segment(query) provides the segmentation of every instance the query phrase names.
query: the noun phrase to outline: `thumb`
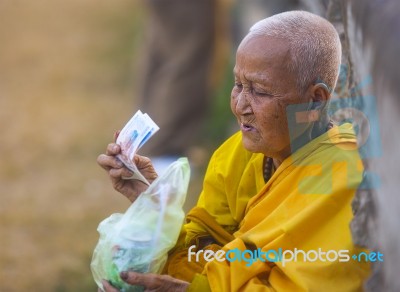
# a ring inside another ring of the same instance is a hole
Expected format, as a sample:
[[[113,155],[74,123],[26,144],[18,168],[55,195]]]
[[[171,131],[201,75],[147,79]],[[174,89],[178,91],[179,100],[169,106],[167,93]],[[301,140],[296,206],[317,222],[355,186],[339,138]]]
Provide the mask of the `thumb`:
[[[133,272],[121,272],[120,275],[121,279],[129,284],[134,285],[139,285],[144,286],[148,288],[150,288],[154,285],[156,280],[155,277],[157,275],[149,274],[144,274]]]

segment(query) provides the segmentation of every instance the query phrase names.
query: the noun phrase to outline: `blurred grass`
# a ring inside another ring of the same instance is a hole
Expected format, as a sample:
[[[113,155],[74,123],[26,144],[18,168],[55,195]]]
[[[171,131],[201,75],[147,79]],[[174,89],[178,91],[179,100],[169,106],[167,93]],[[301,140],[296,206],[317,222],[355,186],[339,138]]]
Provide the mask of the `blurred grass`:
[[[0,233],[0,291],[96,291],[89,266],[93,249],[98,239],[96,228],[100,221],[114,212],[126,210],[127,201],[113,191],[106,176],[96,164],[96,158],[112,138],[112,133],[127,121],[134,109],[134,69],[135,53],[142,36],[143,8],[135,1],[121,0],[116,2],[110,1],[20,1],[0,1],[0,128],[2,135],[0,150],[2,154],[0,169]]]
[[[234,82],[233,69],[235,61],[233,54],[229,59],[225,69],[223,79],[219,87],[217,88],[212,101],[210,112],[210,116],[206,125],[206,132],[209,140],[208,143],[211,144],[211,149],[215,149],[217,147],[227,138],[233,133],[238,130],[236,121],[230,109],[230,95]]]
[[[110,141],[114,132],[126,123],[135,110],[135,84],[137,69],[135,63],[143,36],[143,23],[146,13],[139,1],[131,0],[107,1],[89,0],[49,1],[5,0],[0,2],[0,130],[2,134],[0,172],[0,291],[96,291],[89,266],[93,250],[98,239],[97,227],[100,221],[116,212],[123,212],[128,206],[128,201],[113,190],[105,173],[97,166],[96,159]],[[225,127],[228,105],[230,85],[230,79],[217,94],[211,128],[215,131],[212,135],[214,141],[222,139],[224,135],[218,135]],[[190,193],[197,194],[200,187],[200,179],[191,182]]]

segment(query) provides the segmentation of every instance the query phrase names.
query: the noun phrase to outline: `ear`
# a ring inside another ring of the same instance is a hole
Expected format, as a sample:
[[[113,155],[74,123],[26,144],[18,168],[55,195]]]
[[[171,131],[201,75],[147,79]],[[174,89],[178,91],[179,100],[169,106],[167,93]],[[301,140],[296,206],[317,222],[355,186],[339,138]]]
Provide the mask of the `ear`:
[[[315,122],[313,125],[311,135],[312,139],[320,135],[325,132],[329,121],[327,113],[327,105],[329,104],[329,100],[331,95],[327,85],[323,83],[317,83],[310,86],[307,92],[309,100],[312,104],[308,119]]]
[[[326,84],[322,83],[317,83],[309,86],[309,87],[306,93],[307,98],[308,102],[308,120],[314,122],[320,121],[325,121],[327,118],[326,112],[330,97],[331,96],[328,88]]]
[[[323,83],[318,83],[311,85],[308,90],[308,95],[314,104],[326,104],[329,100],[331,95],[327,85]]]

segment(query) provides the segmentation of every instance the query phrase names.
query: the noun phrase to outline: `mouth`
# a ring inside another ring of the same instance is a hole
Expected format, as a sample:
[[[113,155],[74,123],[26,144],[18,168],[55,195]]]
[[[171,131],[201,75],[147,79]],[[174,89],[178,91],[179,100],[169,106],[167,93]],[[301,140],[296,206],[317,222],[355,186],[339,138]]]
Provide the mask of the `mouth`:
[[[249,124],[244,123],[240,123],[240,126],[241,130],[245,132],[249,132],[255,130],[255,128]]]

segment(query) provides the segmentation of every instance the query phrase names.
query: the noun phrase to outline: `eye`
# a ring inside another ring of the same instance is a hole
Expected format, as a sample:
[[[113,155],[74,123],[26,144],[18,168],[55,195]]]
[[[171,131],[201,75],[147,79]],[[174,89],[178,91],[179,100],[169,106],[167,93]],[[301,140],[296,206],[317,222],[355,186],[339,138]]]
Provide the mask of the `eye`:
[[[235,82],[235,87],[237,88],[241,88],[244,86],[239,82]]]
[[[259,89],[255,89],[253,88],[252,90],[254,95],[261,96],[273,96],[273,94],[271,94],[263,90]]]

